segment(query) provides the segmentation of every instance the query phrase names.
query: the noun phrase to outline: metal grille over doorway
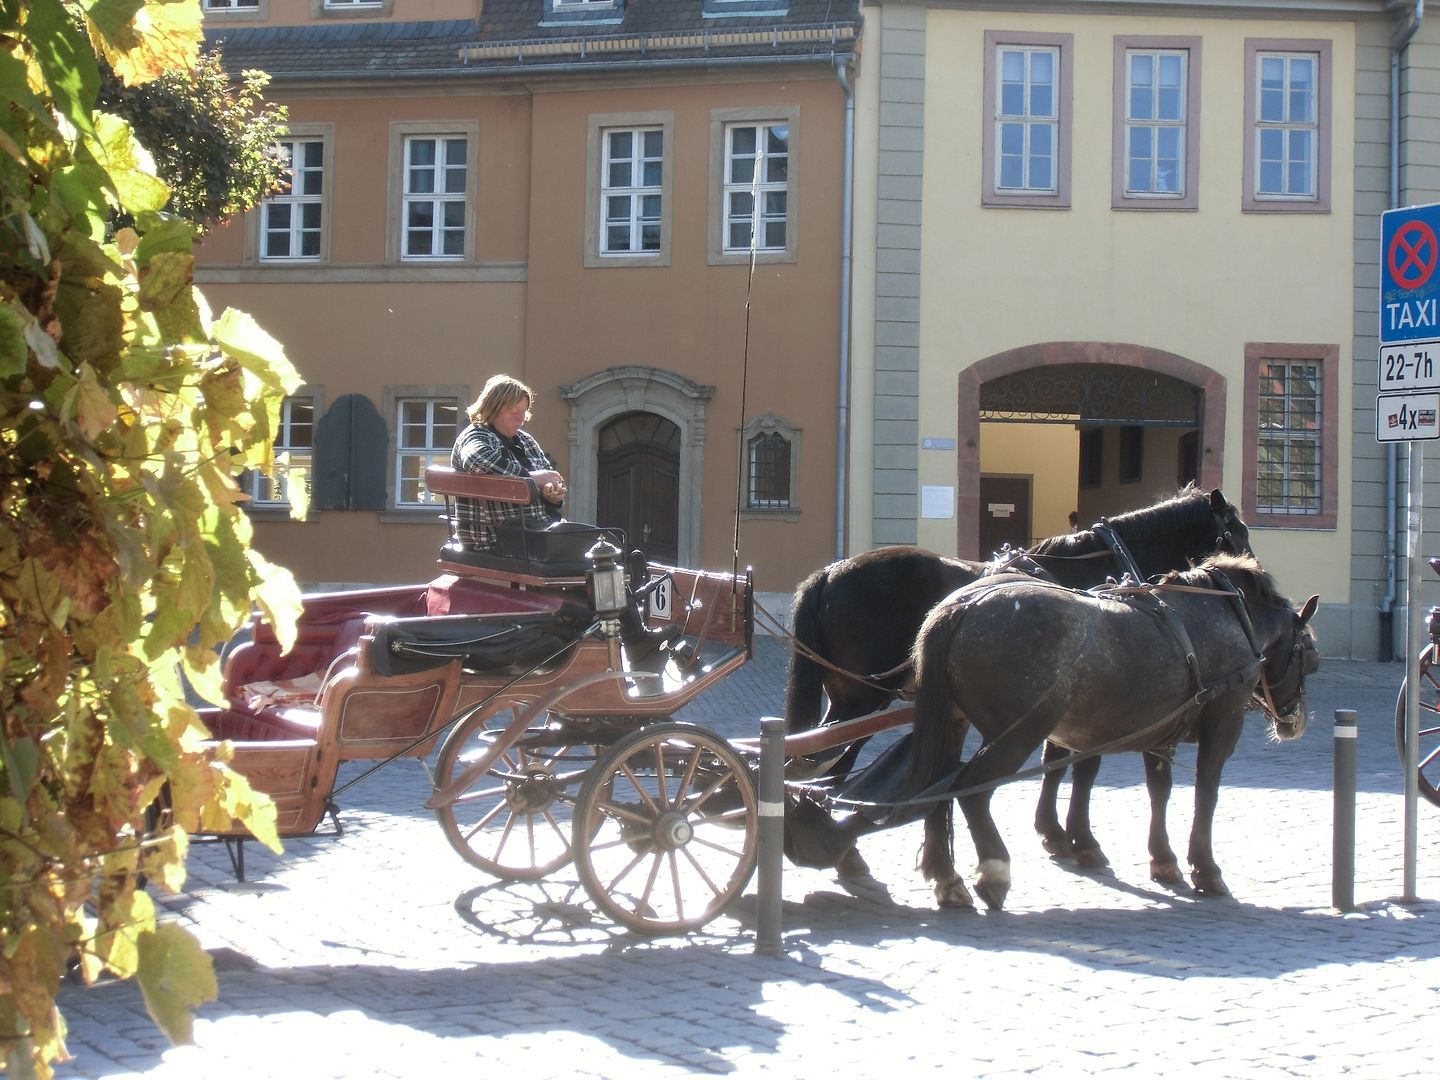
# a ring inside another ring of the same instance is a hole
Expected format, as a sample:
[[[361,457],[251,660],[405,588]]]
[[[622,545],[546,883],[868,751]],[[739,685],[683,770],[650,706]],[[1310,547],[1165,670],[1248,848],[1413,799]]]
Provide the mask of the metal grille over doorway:
[[[1191,426],[1200,424],[1202,393],[1197,387],[1171,376],[1132,367],[1098,364],[1066,364],[1032,368],[986,381],[980,388],[980,421],[1021,420],[1034,423],[1112,423]]]

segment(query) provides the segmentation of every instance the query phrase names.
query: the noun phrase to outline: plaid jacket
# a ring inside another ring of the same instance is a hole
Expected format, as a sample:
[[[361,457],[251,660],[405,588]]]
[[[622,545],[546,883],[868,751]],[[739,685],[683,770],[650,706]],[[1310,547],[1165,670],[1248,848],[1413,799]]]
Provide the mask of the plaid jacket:
[[[487,549],[495,547],[494,526],[502,524],[523,524],[528,528],[544,529],[552,519],[541,496],[536,492],[530,504],[523,506],[486,500],[456,498],[456,537],[463,542]],[[460,432],[452,451],[451,466],[458,471],[528,479],[528,473],[490,425],[470,423]],[[532,469],[553,469],[554,465],[534,438],[522,430],[515,437],[530,460]]]

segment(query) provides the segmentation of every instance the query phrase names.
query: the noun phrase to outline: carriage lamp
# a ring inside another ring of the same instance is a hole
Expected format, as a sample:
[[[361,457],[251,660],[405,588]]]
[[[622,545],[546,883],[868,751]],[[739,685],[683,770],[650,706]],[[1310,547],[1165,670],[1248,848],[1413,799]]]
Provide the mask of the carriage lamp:
[[[617,619],[627,606],[627,601],[624,571],[619,562],[621,550],[602,536],[586,553],[586,559],[592,564],[588,574],[595,613],[598,618],[609,621]]]

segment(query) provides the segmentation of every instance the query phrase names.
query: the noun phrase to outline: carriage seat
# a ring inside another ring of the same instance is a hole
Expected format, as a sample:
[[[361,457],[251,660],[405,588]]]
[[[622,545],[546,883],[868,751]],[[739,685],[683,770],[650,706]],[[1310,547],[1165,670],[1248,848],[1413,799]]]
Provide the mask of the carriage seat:
[[[474,498],[522,506],[530,503],[537,492],[533,480],[463,473],[446,466],[429,466],[426,471],[427,490],[445,498],[449,538],[440,551],[441,568],[457,574],[472,570],[522,574],[540,579],[583,578],[590,568],[584,554],[603,536],[623,551],[626,542],[622,530],[574,522],[557,522],[542,531],[516,524],[497,526],[495,547],[484,548],[461,541],[457,536],[455,498]]]
[[[553,670],[567,659],[591,625],[590,609],[574,602],[554,612],[525,612],[485,615],[461,615],[377,620],[372,626],[372,635],[365,644],[371,669],[382,676],[396,676],[443,666],[459,658],[466,671],[484,674],[517,675],[531,673],[541,664],[540,672]]]

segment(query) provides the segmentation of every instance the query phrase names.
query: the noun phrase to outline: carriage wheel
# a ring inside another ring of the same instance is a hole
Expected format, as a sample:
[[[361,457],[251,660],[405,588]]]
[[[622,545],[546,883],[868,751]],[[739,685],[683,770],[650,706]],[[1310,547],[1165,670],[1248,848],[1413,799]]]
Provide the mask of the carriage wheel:
[[[1421,655],[1418,668],[1419,687],[1419,748],[1418,791],[1425,799],[1440,807],[1440,662],[1435,644],[1430,644]],[[1406,761],[1406,698],[1408,687],[1408,675],[1401,687],[1397,701],[1395,726],[1398,752],[1403,766]]]
[[[572,857],[570,840],[575,794],[583,777],[595,762],[596,749],[584,744],[557,744],[545,734],[548,715],[543,713],[457,798],[435,810],[449,843],[468,863],[504,880],[537,880],[568,863]],[[436,789],[444,788],[494,746],[521,706],[504,701],[491,704],[456,727],[443,743],[436,763]]]
[[[688,724],[664,723],[639,730],[617,743],[586,779],[577,799],[574,829],[575,860],[579,876],[596,905],[620,923],[646,934],[683,932],[703,926],[742,893],[754,870],[757,856],[758,802],[754,779],[745,761],[719,735]]]

